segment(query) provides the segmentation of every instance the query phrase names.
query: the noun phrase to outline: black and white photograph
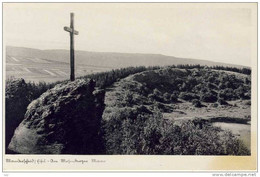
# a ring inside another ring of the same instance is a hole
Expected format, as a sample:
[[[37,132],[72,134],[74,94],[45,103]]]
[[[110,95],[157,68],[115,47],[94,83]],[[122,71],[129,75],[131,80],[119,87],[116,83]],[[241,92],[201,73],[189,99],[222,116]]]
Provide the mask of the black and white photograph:
[[[4,168],[11,171],[15,169],[14,164],[19,163],[21,155],[28,155],[29,159],[28,163],[39,163],[32,157],[53,157],[58,158],[57,163],[78,163],[77,157],[87,158],[86,163],[103,163],[102,158],[128,157],[145,158],[204,158],[214,157],[218,158],[241,157],[241,161],[237,161],[237,167],[252,170],[256,168],[257,137],[257,92],[256,88],[257,58],[257,3],[3,3],[3,158]],[[211,165],[199,168],[200,170],[219,169],[212,167]],[[161,168],[171,170],[175,168],[163,164]],[[44,159],[44,163],[51,165],[52,160]],[[184,167],[186,170],[193,169],[192,165]],[[88,159],[97,155],[102,159]],[[68,157],[73,160],[62,159],[58,157]],[[236,165],[231,163],[231,170]],[[129,165],[130,170],[136,165]],[[220,159],[216,165],[222,164]]]

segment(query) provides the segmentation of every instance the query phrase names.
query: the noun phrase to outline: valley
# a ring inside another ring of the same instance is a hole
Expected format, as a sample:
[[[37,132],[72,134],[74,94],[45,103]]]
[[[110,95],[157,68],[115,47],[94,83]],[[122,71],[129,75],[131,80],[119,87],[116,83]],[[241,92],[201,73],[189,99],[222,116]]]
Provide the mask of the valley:
[[[49,83],[59,81],[65,80],[69,79],[70,75],[70,69],[69,60],[68,62],[64,62],[58,61],[39,58],[35,57],[13,56],[7,55],[6,58],[6,78],[14,77],[17,78],[23,78],[27,81],[38,82],[45,82]],[[102,72],[107,71],[113,69],[113,68],[97,66],[92,66],[81,64],[77,64],[77,62],[75,68],[76,73],[75,74],[77,77],[98,72]]]
[[[23,78],[27,81],[40,82],[46,82],[48,83],[65,80],[69,79],[70,71],[70,63],[69,65],[70,57],[69,50],[42,50],[30,48],[7,46],[6,49],[5,64],[6,78],[14,77],[17,78]],[[75,51],[75,76],[78,77],[94,73],[107,71],[127,67],[146,66],[144,67],[155,66],[163,66],[185,64],[215,66],[214,65],[236,67],[241,68],[242,66],[224,63],[221,63],[203,60],[180,58],[171,56],[167,56],[159,54],[149,54],[127,53],[99,52],[79,51]]]

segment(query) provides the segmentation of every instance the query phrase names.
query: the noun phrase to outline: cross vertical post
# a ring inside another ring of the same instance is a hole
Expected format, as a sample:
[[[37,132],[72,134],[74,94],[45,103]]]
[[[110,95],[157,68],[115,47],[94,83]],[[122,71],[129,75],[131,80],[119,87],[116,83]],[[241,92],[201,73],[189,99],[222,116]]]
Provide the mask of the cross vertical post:
[[[70,33],[70,70],[71,68],[70,80],[73,81],[75,80],[75,68],[74,70],[75,66],[74,53],[74,35],[78,35],[78,31],[74,30],[74,13],[70,13],[70,28],[68,27],[64,27],[64,30]]]
[[[74,34],[72,33],[70,33],[70,61],[71,69],[71,73],[70,77],[71,81],[74,81],[75,79],[74,63],[75,65],[74,58]],[[72,12],[70,15],[71,20],[70,27],[72,30],[73,32],[74,28],[74,15]]]

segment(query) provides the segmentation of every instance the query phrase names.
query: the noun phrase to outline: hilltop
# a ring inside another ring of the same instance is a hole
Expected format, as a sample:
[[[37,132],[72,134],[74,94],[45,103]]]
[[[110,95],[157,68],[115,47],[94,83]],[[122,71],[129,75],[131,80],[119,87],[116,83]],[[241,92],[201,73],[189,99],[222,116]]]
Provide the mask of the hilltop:
[[[134,74],[114,83],[106,92],[105,101],[106,107],[103,114],[103,118],[107,125],[106,127],[107,131],[106,137],[109,142],[107,145],[108,150],[111,154],[124,153],[130,154],[141,153],[145,153],[144,149],[138,149],[138,146],[149,146],[144,142],[136,140],[141,139],[145,136],[145,129],[153,127],[158,137],[158,142],[154,142],[158,147],[162,146],[164,132],[167,127],[165,123],[173,124],[181,127],[190,121],[201,126],[221,128],[220,132],[217,131],[213,134],[221,134],[216,139],[222,140],[226,138],[226,133],[223,137],[223,131],[230,131],[250,149],[250,136],[251,104],[250,100],[251,94],[251,79],[249,75],[228,71],[201,68],[185,69],[166,67],[160,69],[141,72]],[[180,145],[181,149],[190,148],[187,146],[194,146],[190,150],[178,152],[166,146],[170,152],[159,152],[150,152],[157,154],[169,154],[173,153],[180,154],[191,154],[192,149],[196,151],[196,144],[199,138],[194,136],[196,135],[196,127],[192,127],[193,131],[190,136],[192,142],[184,142]],[[199,154],[210,154],[210,151],[206,152],[196,152]],[[180,141],[178,140],[172,140],[171,137],[165,137],[169,141]],[[129,137],[124,142],[119,138]],[[208,141],[208,146],[213,147]],[[149,122],[150,119],[156,122]],[[133,131],[141,130],[137,133]],[[208,137],[210,142],[212,137]],[[117,127],[115,130],[111,127]],[[199,141],[207,141],[203,139]],[[214,132],[216,130],[209,130]],[[203,134],[201,136],[208,136]]]

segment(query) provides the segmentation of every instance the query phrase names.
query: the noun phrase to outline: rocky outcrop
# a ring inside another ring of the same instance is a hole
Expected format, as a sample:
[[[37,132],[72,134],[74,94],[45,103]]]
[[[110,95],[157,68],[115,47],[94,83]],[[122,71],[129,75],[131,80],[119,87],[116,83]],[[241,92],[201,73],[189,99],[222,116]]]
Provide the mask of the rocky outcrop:
[[[16,130],[11,142],[8,147],[11,150],[17,153],[28,154],[93,154],[100,153],[100,148],[96,147],[99,143],[101,141],[99,137],[100,123],[104,107],[104,91],[100,90],[95,90],[95,82],[92,80],[84,81],[86,80],[78,80],[65,84],[59,84],[44,93],[37,99],[32,102],[27,108],[24,119]]]
[[[23,120],[25,112],[26,112],[26,108],[30,102],[27,96],[29,91],[28,90],[27,84],[25,83],[24,79],[9,79],[6,81],[5,100],[5,145],[6,153],[10,153],[7,149],[8,144],[9,144],[14,133],[14,131],[21,122]]]

